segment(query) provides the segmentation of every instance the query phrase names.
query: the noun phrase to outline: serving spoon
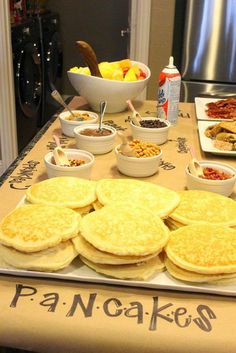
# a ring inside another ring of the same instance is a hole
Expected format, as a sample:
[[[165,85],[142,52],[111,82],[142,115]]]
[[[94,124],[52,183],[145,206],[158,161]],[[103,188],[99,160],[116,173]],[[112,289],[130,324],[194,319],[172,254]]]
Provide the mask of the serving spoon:
[[[126,101],[129,107],[132,112],[132,116],[131,119],[134,124],[138,126],[140,126],[140,122],[142,119],[141,115],[136,110],[133,105],[131,101],[129,100]]]
[[[85,64],[89,67],[91,75],[93,76],[102,77],[101,73],[99,69],[97,58],[95,53],[91,46],[86,42],[84,41],[76,41],[76,45],[78,48]]]
[[[198,177],[203,175],[203,169],[199,162],[195,157],[195,155],[194,151],[193,146],[190,146],[189,149],[191,156],[192,157],[189,163],[188,168],[191,174],[192,174]]]
[[[52,97],[60,104],[68,111],[69,111],[72,116],[75,117],[76,117],[75,115],[69,107],[65,102],[60,94],[57,90],[53,90],[51,94]]]
[[[61,146],[59,137],[57,135],[53,135],[53,138],[57,146],[53,151],[53,155],[56,165],[65,166],[69,166],[70,164],[69,160],[66,155],[64,151]]]
[[[127,139],[123,132],[119,131],[117,133],[120,138],[121,138],[122,142],[119,149],[122,154],[126,156],[134,157],[135,155],[132,148],[130,147]]]

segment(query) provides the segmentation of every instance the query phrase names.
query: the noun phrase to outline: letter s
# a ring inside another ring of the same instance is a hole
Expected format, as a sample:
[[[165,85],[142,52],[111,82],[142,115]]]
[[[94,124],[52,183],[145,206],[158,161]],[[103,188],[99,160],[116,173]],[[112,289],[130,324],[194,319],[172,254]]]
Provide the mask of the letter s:
[[[193,320],[198,327],[204,331],[209,332],[212,330],[212,326],[209,320],[210,319],[216,319],[216,315],[215,314],[208,306],[204,305],[199,305],[197,308],[197,312],[198,312],[200,317],[193,319]],[[204,313],[204,311],[205,311],[208,317],[208,319]]]

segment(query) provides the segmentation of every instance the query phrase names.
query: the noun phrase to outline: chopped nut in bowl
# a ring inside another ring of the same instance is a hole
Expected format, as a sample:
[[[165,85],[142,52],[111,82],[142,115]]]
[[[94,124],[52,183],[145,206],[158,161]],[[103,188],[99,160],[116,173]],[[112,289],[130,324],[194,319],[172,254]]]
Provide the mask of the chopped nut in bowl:
[[[122,153],[122,149],[121,145],[116,146],[115,151],[117,162],[117,167],[120,172],[125,175],[135,177],[147,177],[153,175],[158,171],[162,155],[162,151],[158,145],[140,140],[135,139],[128,144],[131,149],[134,155],[126,155]]]

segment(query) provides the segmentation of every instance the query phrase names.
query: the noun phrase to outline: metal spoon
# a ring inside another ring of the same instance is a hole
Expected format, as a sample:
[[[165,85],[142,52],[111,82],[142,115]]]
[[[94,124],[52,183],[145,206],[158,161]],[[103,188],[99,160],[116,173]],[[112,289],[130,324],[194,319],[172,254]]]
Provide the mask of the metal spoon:
[[[53,150],[53,155],[56,165],[67,166],[71,165],[67,157],[60,144],[60,140],[58,136],[54,135],[53,134],[53,138],[56,143],[57,147]]]
[[[121,138],[122,142],[122,144],[121,144],[119,149],[122,154],[126,156],[134,157],[135,155],[132,148],[129,145],[128,141],[126,137],[123,133],[124,132],[118,131],[117,133],[120,138]]]
[[[99,121],[99,125],[98,129],[101,134],[102,132],[102,123],[106,108],[107,104],[107,102],[105,101],[101,101],[100,104],[100,110]]]
[[[55,91],[52,91],[51,96],[60,104],[66,109],[68,110],[73,117],[75,117],[75,115],[69,107],[65,102],[60,94],[57,90],[53,90]]]
[[[130,100],[128,100],[126,101],[130,109],[133,113],[131,119],[134,125],[140,126],[140,121],[142,118],[140,114],[136,111],[133,105]]]

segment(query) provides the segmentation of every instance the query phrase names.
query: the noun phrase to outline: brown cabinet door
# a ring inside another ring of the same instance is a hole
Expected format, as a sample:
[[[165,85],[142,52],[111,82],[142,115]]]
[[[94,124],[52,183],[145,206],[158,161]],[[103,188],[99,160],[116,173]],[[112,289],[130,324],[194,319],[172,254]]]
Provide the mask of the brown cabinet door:
[[[97,56],[98,62],[105,61],[114,61],[129,57],[129,24],[130,4],[130,0],[69,0],[65,1],[51,0],[48,3],[48,7],[59,14],[60,22],[60,29],[63,52],[63,94],[75,94],[71,86],[67,77],[67,70],[74,66],[80,66],[84,65],[80,54],[74,43],[79,40],[87,41],[93,48]]]

